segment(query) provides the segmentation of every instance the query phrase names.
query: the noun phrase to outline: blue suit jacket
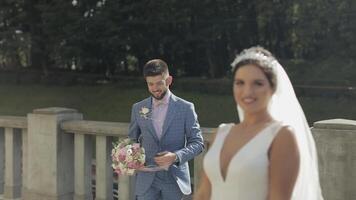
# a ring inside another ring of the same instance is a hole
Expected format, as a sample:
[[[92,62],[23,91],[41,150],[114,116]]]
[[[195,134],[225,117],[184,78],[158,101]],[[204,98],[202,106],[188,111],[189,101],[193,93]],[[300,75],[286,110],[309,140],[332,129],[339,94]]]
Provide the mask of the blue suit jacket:
[[[200,128],[193,104],[178,97],[172,94],[169,101],[166,117],[162,130],[162,134],[161,139],[158,138],[150,118],[152,109],[152,96],[132,105],[131,121],[129,129],[129,137],[136,140],[140,140],[146,152],[146,165],[156,165],[153,159],[157,152],[168,151],[176,153],[180,161],[178,165],[171,165],[168,170],[177,183],[183,194],[191,194],[191,189],[190,176],[188,162],[200,153],[201,153],[204,147],[203,140]],[[154,180],[155,172],[137,172],[135,193],[138,195],[144,194],[150,186]],[[144,107],[148,108],[150,112],[148,113],[146,118],[140,114],[140,110]]]

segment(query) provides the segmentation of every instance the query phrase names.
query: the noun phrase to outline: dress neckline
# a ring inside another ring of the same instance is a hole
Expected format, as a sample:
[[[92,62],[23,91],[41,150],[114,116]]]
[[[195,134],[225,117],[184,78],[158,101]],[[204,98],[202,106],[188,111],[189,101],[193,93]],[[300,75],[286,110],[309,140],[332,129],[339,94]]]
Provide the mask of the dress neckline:
[[[235,124],[231,123],[229,129],[226,130],[227,134],[224,135],[223,141],[221,145],[220,144],[219,155],[219,173],[223,183],[225,183],[229,173],[229,169],[232,161],[247,147],[245,146],[248,146],[261,135],[262,135],[261,133],[265,132],[267,129],[277,122],[278,121],[273,121],[271,122],[259,131],[249,140],[237,150],[228,162],[227,166],[226,167],[225,178],[222,172],[221,158],[222,150],[226,140],[227,136],[231,134],[231,130],[234,125]]]

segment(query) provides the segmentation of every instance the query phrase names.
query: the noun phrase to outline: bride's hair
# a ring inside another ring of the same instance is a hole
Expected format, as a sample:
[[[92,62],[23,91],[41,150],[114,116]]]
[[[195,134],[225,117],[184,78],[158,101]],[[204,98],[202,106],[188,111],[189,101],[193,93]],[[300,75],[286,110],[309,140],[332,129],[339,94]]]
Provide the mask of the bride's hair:
[[[253,65],[260,68],[265,75],[273,90],[274,88],[275,90],[277,84],[276,75],[273,71],[273,61],[276,61],[276,58],[273,56],[271,52],[260,46],[255,46],[257,47],[252,47],[248,49],[243,50],[239,55],[237,55],[234,61],[231,65],[232,65],[232,72],[234,77],[238,69],[242,67],[243,66],[249,65]]]

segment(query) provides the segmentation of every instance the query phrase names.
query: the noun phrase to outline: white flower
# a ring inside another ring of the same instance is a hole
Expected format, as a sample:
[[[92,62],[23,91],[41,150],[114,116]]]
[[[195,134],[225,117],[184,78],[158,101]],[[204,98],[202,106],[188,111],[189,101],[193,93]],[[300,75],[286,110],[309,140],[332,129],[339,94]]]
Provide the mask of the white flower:
[[[145,154],[142,154],[139,158],[140,163],[141,162],[145,162],[145,158],[146,158]]]
[[[127,156],[125,160],[128,164],[129,163],[133,161],[135,159],[131,156]]]
[[[141,109],[141,113],[144,114],[148,114],[149,113],[149,109],[146,107],[142,107]]]
[[[139,110],[139,114],[142,115],[140,116],[146,119],[149,117],[147,116],[150,112],[149,108],[148,108],[144,106],[145,107],[142,107],[140,111]]]
[[[127,155],[131,155],[132,153],[132,149],[128,149],[127,151]]]

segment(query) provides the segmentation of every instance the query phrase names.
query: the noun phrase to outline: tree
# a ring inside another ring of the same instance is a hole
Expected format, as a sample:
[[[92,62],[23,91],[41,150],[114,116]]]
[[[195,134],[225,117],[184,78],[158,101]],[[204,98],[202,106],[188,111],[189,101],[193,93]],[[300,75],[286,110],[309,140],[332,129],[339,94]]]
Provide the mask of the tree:
[[[28,62],[28,57],[26,53],[28,50],[28,41],[27,36],[22,30],[22,24],[21,22],[22,18],[21,14],[23,10],[23,2],[19,0],[17,1],[4,0],[0,2],[0,64],[1,68],[10,69],[18,68],[22,66],[27,66]]]
[[[353,44],[355,40],[355,20],[356,6],[352,0],[340,0],[336,1],[316,0],[304,1],[298,0],[272,1],[253,0],[249,1],[237,0],[207,0],[203,1],[175,0],[139,0],[135,1],[123,0],[2,0],[0,10],[0,59],[8,65],[27,66],[31,69],[40,70],[45,73],[52,70],[73,70],[92,73],[105,74],[109,79],[112,74],[131,75],[139,75],[146,60],[159,57],[171,64],[172,73],[177,76],[200,76],[217,78],[226,76],[229,72],[231,62],[237,53],[243,49],[255,45],[265,46],[283,60],[305,61],[318,58],[324,60],[332,55],[338,58],[347,59],[350,67],[354,61],[356,50]],[[300,72],[304,69],[294,68]]]

